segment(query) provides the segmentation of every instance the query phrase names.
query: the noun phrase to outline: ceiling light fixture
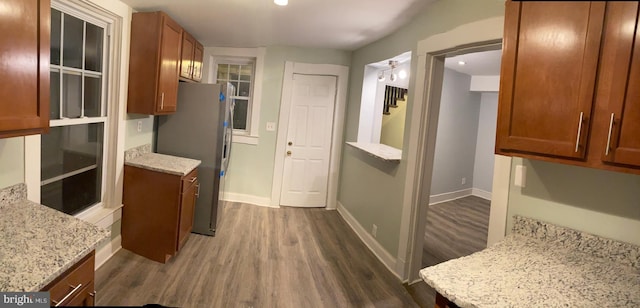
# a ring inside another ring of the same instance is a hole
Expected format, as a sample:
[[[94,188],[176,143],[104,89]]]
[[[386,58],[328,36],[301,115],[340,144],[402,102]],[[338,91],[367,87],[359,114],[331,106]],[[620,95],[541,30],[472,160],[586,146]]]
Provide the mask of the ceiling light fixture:
[[[397,79],[398,76],[392,71],[397,67],[398,63],[398,61],[393,60],[389,60],[388,63],[390,69],[381,70],[378,74],[378,81],[382,82],[383,81],[385,80],[384,72],[388,70],[390,70],[389,80],[392,81],[398,80]]]
[[[458,64],[462,66],[466,64],[466,62],[464,61],[458,61]]]
[[[398,74],[399,78],[404,79],[407,77],[407,74],[406,70],[401,70]]]
[[[282,6],[286,6],[288,4],[288,0],[274,0],[274,3],[277,5]]]

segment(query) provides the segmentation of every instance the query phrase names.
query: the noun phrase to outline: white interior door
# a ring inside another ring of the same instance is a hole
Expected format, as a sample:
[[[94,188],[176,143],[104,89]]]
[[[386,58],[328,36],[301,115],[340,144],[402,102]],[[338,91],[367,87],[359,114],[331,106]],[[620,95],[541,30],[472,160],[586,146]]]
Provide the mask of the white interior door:
[[[334,109],[336,96],[336,86],[337,78],[333,76],[309,75],[294,74],[293,87],[287,132],[286,157],[284,163],[283,179],[280,200],[280,205],[302,207],[325,207],[327,203],[327,193]]]

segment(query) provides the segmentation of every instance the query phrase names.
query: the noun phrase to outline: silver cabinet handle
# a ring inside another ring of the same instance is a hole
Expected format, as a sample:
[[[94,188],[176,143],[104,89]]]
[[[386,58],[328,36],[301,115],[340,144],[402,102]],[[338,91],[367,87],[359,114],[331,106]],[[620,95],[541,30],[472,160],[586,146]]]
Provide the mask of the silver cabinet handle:
[[[581,137],[582,126],[583,120],[584,112],[581,112],[580,115],[579,125],[578,130],[576,143],[575,150],[576,154],[579,150],[579,145]]]
[[[195,177],[191,178],[192,179],[188,182],[192,183],[196,181],[197,179],[197,177]]]
[[[163,91],[161,94],[161,108],[159,109],[163,110],[164,108],[163,109],[164,101],[164,97],[165,95]]]
[[[83,284],[79,284],[75,287],[71,286],[73,285],[68,285],[74,289],[71,291],[66,295],[58,302],[57,302],[53,300],[52,301],[55,305],[55,307],[58,307],[63,303],[69,298],[74,295],[77,291],[81,289],[82,285]]]
[[[197,189],[195,196],[198,197],[199,197],[200,191],[200,183],[198,183],[197,185],[196,183]]]
[[[608,156],[610,151],[610,148],[612,132],[614,121],[614,117],[615,115],[616,114],[612,113],[610,118],[610,122],[608,134],[607,143],[605,151],[605,156]]]

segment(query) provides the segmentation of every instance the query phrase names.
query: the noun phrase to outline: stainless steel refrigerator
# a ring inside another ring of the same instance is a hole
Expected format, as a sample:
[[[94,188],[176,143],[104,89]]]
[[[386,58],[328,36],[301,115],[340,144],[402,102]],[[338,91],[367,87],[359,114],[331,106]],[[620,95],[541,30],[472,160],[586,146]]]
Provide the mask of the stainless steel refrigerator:
[[[177,111],[173,114],[164,116],[158,116],[158,124],[156,147],[156,153],[165,154],[201,160],[201,164],[198,168],[198,178],[200,183],[199,194],[196,203],[194,214],[194,223],[192,232],[207,235],[214,235],[219,224],[223,207],[223,193],[225,176],[228,170],[232,139],[233,100],[230,98],[235,91],[231,84],[210,84],[188,83],[181,82],[179,86]]]

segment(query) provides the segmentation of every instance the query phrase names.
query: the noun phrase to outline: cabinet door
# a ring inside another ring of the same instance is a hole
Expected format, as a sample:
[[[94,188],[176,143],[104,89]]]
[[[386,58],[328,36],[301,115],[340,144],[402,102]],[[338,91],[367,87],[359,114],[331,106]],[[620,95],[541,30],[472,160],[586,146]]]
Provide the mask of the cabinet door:
[[[202,76],[203,54],[203,50],[204,48],[202,44],[201,44],[197,41],[195,41],[194,57],[193,62],[193,72],[192,79],[195,81],[199,82],[202,80]]]
[[[4,0],[0,6],[3,15],[0,19],[0,49],[0,96],[2,100],[0,104],[0,137],[9,137],[47,132],[49,125],[49,115],[50,77],[49,72],[50,50],[50,0]]]
[[[612,2],[608,4],[606,20],[605,39],[603,46],[601,78],[605,78],[608,82],[603,86],[609,90],[607,99],[608,105],[607,111],[608,121],[607,139],[602,154],[602,160],[608,163],[640,166],[640,35],[638,19],[638,2],[633,1],[629,2]]]
[[[161,41],[160,46],[160,74],[159,74],[157,99],[159,103],[156,107],[158,112],[163,113],[176,111],[177,101],[179,66],[181,55],[182,28],[178,24],[167,18],[163,17]]]
[[[192,230],[194,217],[194,212],[196,200],[199,188],[199,184],[196,177],[193,183],[189,183],[188,188],[182,193],[181,200],[181,206],[179,227],[178,246],[175,250],[179,250],[185,243]]]
[[[580,1],[572,2],[523,2],[507,1],[506,5],[500,95],[496,149],[498,153],[510,153],[515,152],[581,159],[585,158],[593,100],[600,43],[604,17],[605,3]]]
[[[195,44],[195,39],[188,33],[185,30],[183,33],[182,45],[181,58],[180,64],[181,63],[180,77],[190,79],[192,78],[193,64],[194,66],[193,60]]]

